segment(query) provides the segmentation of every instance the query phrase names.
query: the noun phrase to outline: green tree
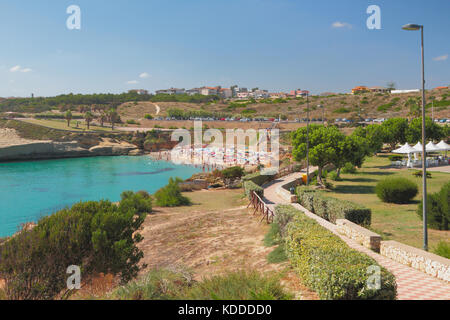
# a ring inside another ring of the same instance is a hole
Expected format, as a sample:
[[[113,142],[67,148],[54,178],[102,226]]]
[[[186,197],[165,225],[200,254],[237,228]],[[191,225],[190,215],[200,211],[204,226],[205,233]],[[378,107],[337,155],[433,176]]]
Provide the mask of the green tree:
[[[426,135],[427,140],[439,141],[445,137],[445,133],[446,129],[435,123],[430,117],[426,117],[425,121]],[[422,139],[422,117],[416,118],[412,120],[407,131],[407,140],[411,143],[416,143]]]
[[[70,127],[70,121],[72,120],[73,116],[70,110],[68,110],[65,114],[65,118],[67,122],[67,126]]]
[[[381,125],[374,124],[366,127],[360,127],[356,128],[352,135],[361,137],[365,139],[368,151],[371,154],[375,154],[381,150],[383,146],[384,136],[384,131]]]
[[[85,121],[86,121],[88,131],[90,128],[90,124],[94,118],[93,114],[89,111],[87,111],[84,116]]]
[[[356,135],[352,135],[346,137],[338,142],[336,149],[335,156],[332,162],[335,166],[337,170],[337,177],[340,177],[341,170],[347,163],[351,163],[352,165],[357,167],[361,167],[363,163],[366,156],[370,154],[370,149],[368,148],[366,139]]]
[[[392,118],[387,120],[382,124],[383,132],[384,142],[390,145],[391,150],[394,150],[398,144],[403,144],[407,142],[406,136],[408,128],[408,120],[404,118]]]
[[[316,125],[310,125],[309,142],[309,154],[310,164],[318,167],[317,182],[321,185],[323,185],[322,176],[323,169],[326,165],[331,164],[336,161],[336,155],[340,150],[339,145],[340,141],[345,140],[345,135],[340,132],[338,128],[333,126],[327,127]],[[296,161],[301,161],[306,159],[307,141],[307,128],[301,128],[292,133],[293,152],[293,156]]]

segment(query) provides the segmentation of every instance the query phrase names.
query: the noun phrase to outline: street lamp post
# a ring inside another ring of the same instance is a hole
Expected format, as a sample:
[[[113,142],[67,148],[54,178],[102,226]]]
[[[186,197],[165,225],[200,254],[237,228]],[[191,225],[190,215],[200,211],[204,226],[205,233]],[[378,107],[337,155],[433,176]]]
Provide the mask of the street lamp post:
[[[427,180],[426,171],[427,173],[426,164],[426,132],[425,109],[426,103],[425,98],[425,78],[424,55],[424,26],[415,24],[407,24],[402,27],[403,30],[414,31],[421,30],[421,56],[422,78],[422,148],[422,164],[423,186],[423,242],[424,240],[423,246],[424,250],[428,251],[428,241],[427,218]]]
[[[322,109],[322,124],[324,127],[324,106],[320,104],[317,106]]]
[[[307,101],[307,148],[306,153],[307,161],[306,170],[307,172],[306,185],[309,186],[309,124],[310,120],[309,109],[309,93],[306,93]]]

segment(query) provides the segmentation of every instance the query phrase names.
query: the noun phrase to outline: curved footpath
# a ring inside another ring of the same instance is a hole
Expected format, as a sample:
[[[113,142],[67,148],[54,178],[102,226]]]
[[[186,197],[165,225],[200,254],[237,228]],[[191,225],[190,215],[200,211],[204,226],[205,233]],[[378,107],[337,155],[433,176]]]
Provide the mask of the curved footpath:
[[[398,300],[450,300],[450,284],[428,275],[425,273],[399,263],[381,255],[338,233],[335,225],[320,218],[303,207],[299,204],[295,203],[290,203],[286,200],[280,197],[277,192],[277,188],[290,182],[300,178],[303,173],[295,173],[276,180],[264,186],[264,200],[268,206],[272,209],[279,204],[289,204],[302,211],[308,216],[314,219],[320,224],[337,235],[352,248],[366,254],[376,260],[379,264],[387,269],[395,276],[398,288]]]

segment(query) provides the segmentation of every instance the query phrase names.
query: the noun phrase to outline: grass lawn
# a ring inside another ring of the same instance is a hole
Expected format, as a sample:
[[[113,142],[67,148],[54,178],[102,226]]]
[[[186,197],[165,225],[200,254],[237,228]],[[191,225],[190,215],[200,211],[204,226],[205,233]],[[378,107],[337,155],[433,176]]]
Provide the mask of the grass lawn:
[[[416,212],[419,203],[422,198],[422,179],[414,177],[412,174],[415,170],[389,168],[390,160],[384,155],[379,157],[373,157],[368,159],[363,166],[356,174],[342,174],[343,181],[331,181],[335,187],[330,196],[355,202],[372,209],[372,229],[383,237],[384,240],[395,240],[419,248],[423,248],[422,221]],[[403,205],[383,203],[375,193],[375,187],[378,181],[388,177],[403,177],[415,182],[419,188],[419,195],[414,199],[412,203]],[[432,172],[432,178],[427,180],[428,193],[438,192],[443,184],[450,181],[450,173]],[[440,240],[450,241],[450,231],[441,231],[429,229],[429,243],[430,251],[434,250]]]
[[[87,126],[84,120],[71,120],[69,128],[66,120],[58,120],[36,119],[28,119],[26,120],[22,120],[30,123],[47,127],[55,129],[64,130],[77,131],[84,132],[101,131],[105,131],[112,132],[111,128],[97,126],[91,125],[89,131],[87,130]],[[77,126],[77,121],[78,123],[78,129]]]

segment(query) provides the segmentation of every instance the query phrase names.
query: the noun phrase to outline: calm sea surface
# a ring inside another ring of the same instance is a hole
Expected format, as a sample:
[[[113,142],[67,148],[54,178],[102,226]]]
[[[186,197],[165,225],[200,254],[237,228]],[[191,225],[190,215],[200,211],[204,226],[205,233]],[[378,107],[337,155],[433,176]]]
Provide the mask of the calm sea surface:
[[[8,163],[0,163],[0,237],[9,236],[16,232],[21,223],[36,221],[41,217],[55,212],[80,201],[105,199],[113,201],[120,201],[120,194],[126,190],[138,191],[142,189],[152,193],[167,184],[169,177],[179,177],[185,179],[202,170],[191,166],[181,166],[166,162],[155,161],[146,156],[138,157],[125,157],[100,157]]]

